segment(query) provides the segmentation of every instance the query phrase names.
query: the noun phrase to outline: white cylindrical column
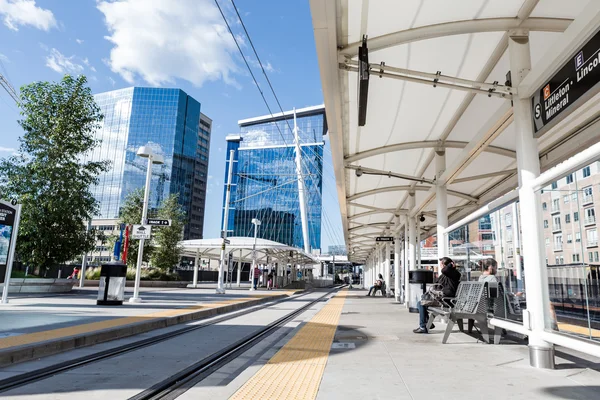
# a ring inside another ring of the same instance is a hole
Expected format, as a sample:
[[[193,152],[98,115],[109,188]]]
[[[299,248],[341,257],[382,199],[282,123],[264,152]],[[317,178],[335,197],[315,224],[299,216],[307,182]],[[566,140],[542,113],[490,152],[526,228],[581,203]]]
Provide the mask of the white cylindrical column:
[[[200,260],[199,253],[199,249],[198,249],[195,256],[194,265],[193,278],[193,282],[192,286],[195,288],[197,287],[198,281],[199,264]]]
[[[400,302],[402,289],[401,288],[402,277],[401,274],[402,263],[401,250],[401,243],[399,234],[396,231],[394,239],[394,276],[395,298],[396,302]]]
[[[404,256],[403,260],[404,284],[403,300],[406,307],[408,308],[409,279],[409,232],[408,223],[409,217],[405,215],[404,220]]]
[[[386,242],[384,246],[383,247],[385,252],[384,259],[385,260],[384,279],[386,283],[386,295],[387,297],[391,296],[391,278],[390,280],[391,274],[391,264],[390,253],[391,249],[390,242]]]
[[[445,151],[442,149],[437,149],[435,158],[436,166],[436,177],[438,180],[436,183],[436,211],[437,233],[437,237],[438,259],[448,256],[448,239],[445,230],[448,226],[447,192],[447,188],[446,185],[439,182],[439,177],[443,174],[446,168],[446,164]],[[442,272],[439,269],[439,263],[437,263],[438,275]]]
[[[541,335],[551,321],[547,273],[543,248],[543,235],[541,231],[541,195],[529,189],[526,186],[540,174],[539,156],[536,139],[534,137],[530,104],[530,99],[513,98],[513,110],[516,135],[516,150],[520,206],[522,210],[523,243],[525,267],[524,273],[527,279],[527,309],[524,313],[524,325],[528,320],[531,330],[529,337],[529,344],[530,364],[535,367],[542,368],[554,368],[554,348],[552,344],[543,340]],[[528,31],[510,31],[509,36],[509,53],[512,81],[514,87],[518,87],[523,78],[527,75],[531,68],[529,40]]]
[[[408,266],[409,270],[416,270],[416,250],[415,246],[416,240],[416,234],[415,217],[408,216],[408,233],[409,243],[408,247],[409,257],[409,264]],[[410,215],[413,211],[415,207],[415,192],[410,192],[408,199],[408,214]],[[407,283],[406,288],[407,295],[406,299],[408,304],[410,304],[412,295],[408,277],[408,275],[406,279]]]
[[[421,269],[422,268],[421,259],[421,228],[420,217],[415,217],[416,231],[416,237],[415,248],[417,261],[416,262],[417,269]]]
[[[237,273],[237,287],[241,287],[241,282],[242,256],[242,249],[240,249],[239,254],[238,264]]]

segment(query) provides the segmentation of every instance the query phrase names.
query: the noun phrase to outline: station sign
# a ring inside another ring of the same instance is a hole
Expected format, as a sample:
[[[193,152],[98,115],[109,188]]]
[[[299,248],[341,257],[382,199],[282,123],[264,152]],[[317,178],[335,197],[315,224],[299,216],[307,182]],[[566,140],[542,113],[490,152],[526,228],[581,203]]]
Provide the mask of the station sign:
[[[4,201],[0,201],[0,283],[5,283],[2,293],[2,302],[6,302],[6,297],[8,293],[8,289],[13,263],[19,223],[21,206],[14,201],[10,203]]]
[[[383,237],[378,237],[376,238],[376,242],[393,242],[395,238],[387,236],[381,236]]]
[[[147,219],[147,225],[154,226],[171,226],[172,220],[168,219]]]
[[[534,129],[534,136],[538,138],[554,125],[564,118],[578,106],[588,100],[600,91],[600,31],[593,36],[580,48],[576,50],[568,62],[545,84],[535,93],[531,100],[532,114]]]
[[[133,225],[132,234],[132,239],[140,240],[141,239],[147,240],[151,238],[151,229],[152,227],[148,225]]]

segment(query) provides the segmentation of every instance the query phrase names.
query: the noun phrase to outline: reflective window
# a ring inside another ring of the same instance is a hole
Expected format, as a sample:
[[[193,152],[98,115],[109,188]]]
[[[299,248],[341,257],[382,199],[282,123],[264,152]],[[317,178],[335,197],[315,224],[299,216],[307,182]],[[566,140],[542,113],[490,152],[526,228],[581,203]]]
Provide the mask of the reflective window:
[[[296,169],[296,152],[293,130],[293,116],[290,115],[286,120],[263,122],[241,127],[241,142],[228,141],[228,150],[235,150],[234,176],[230,202],[230,210],[227,227],[228,235],[252,237],[254,233],[253,218],[257,218],[262,221],[258,231],[258,237],[300,248],[304,247],[299,197],[299,187]],[[323,151],[323,136],[327,127],[322,109],[316,115],[298,116],[297,121],[299,141],[301,146],[302,174],[304,178],[308,228],[311,248],[316,249],[321,248],[321,227]]]
[[[172,193],[178,194],[180,203],[191,219],[193,185],[196,171],[206,173],[208,165],[197,165],[200,112],[200,104],[184,92],[178,89],[146,88],[134,87],[95,95],[95,99],[104,116],[100,129],[96,133],[96,138],[102,143],[88,156],[94,160],[108,160],[112,164],[108,171],[100,175],[98,184],[92,189],[100,204],[100,218],[118,218],[120,208],[127,195],[136,189],[144,187],[147,167],[147,161],[135,154],[140,146],[148,145],[158,154],[163,156],[165,164],[153,166],[150,192],[149,207],[150,214],[155,210],[165,197]],[[196,187],[203,192],[197,199],[202,203],[196,202],[196,209],[200,203],[204,208],[205,189]],[[186,237],[189,236],[189,223],[186,227]],[[203,224],[203,218],[195,223]]]

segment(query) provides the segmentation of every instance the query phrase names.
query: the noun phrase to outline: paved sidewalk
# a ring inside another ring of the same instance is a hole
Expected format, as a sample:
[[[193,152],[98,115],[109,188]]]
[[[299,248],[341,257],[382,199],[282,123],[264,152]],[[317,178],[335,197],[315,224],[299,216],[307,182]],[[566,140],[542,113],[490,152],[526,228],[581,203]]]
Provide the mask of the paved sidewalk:
[[[267,301],[275,296],[287,296],[295,291],[262,290],[251,292],[246,289],[231,288],[225,295],[216,295],[214,289],[176,289],[142,288],[140,292],[143,303],[132,304],[125,301],[122,306],[96,306],[96,288],[84,288],[65,295],[47,296],[13,296],[9,304],[0,307],[0,366],[46,355],[73,348],[140,333],[191,320],[203,318],[219,313],[231,311]],[[126,299],[132,295],[131,290],[126,290]]]
[[[540,370],[529,367],[528,350],[525,344],[514,341],[505,341],[500,345],[488,345],[457,331],[451,335],[447,344],[440,343],[446,326],[440,324],[428,335],[418,335],[411,332],[417,327],[418,314],[409,313],[403,305],[397,304],[392,299],[365,297],[365,291],[352,290],[347,297],[317,398],[322,399],[402,399],[427,400],[441,398],[452,400],[485,399],[513,400],[554,399],[600,399],[600,359],[578,359],[572,352],[557,347],[557,368],[553,370]]]

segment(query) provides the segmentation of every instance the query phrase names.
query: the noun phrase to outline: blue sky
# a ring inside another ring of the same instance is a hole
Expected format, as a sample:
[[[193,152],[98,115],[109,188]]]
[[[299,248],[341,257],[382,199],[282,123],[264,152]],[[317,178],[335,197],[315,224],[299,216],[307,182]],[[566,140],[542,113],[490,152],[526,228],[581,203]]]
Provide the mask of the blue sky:
[[[133,86],[179,87],[201,102],[201,111],[213,119],[209,172],[209,182],[204,237],[218,237],[219,231],[225,157],[225,136],[238,131],[237,120],[269,113],[226,28],[213,0],[125,0],[107,1],[85,0],[70,1],[48,0],[0,0],[0,71],[16,89],[30,82],[59,80],[64,73],[85,74],[94,93]],[[236,4],[284,109],[299,108],[323,103],[308,0],[237,0]],[[326,252],[328,245],[344,243],[329,149],[326,143],[324,176],[322,246]],[[19,117],[18,110],[7,93],[0,88],[0,157],[8,157],[17,147],[21,129],[16,122]],[[273,110],[278,110],[268,88],[234,13],[230,0],[219,0],[250,64]]]

